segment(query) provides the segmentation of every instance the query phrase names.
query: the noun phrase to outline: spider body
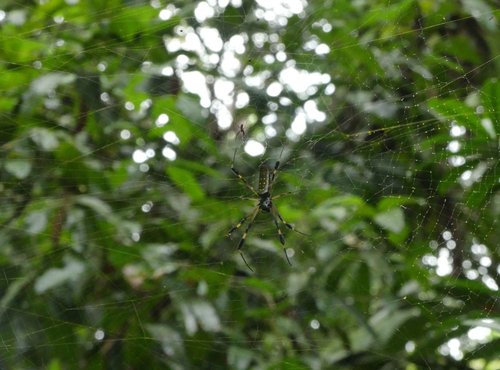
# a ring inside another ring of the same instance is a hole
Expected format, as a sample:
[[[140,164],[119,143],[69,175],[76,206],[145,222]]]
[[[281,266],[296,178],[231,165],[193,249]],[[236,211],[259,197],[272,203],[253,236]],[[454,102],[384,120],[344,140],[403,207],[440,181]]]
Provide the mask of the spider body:
[[[261,210],[269,213],[270,212],[273,205],[272,202],[271,197],[269,193],[265,193],[263,194],[259,194],[260,199],[259,200],[259,207]]]
[[[233,227],[228,232],[229,237],[233,232],[238,229],[249,219],[248,225],[241,238],[238,244],[238,249],[243,260],[249,269],[253,271],[245,259],[241,250],[245,242],[249,231],[252,226],[257,215],[261,212],[271,213],[277,231],[280,242],[283,246],[285,245],[285,238],[279,226],[278,219],[288,228],[301,234],[305,235],[296,229],[290,224],[285,221],[274,204],[273,200],[289,193],[280,194],[276,196],[272,196],[272,190],[280,163],[278,160],[273,169],[265,165],[259,166],[259,175],[258,190],[248,183],[246,179],[232,165],[231,170],[244,184],[254,195],[254,199],[258,201],[252,212],[244,217]],[[291,265],[289,258],[284,247],[285,256],[289,264]]]
[[[259,185],[258,189],[259,203],[259,207],[261,210],[269,213],[273,205],[272,203],[272,199],[270,191],[272,182],[271,177],[272,173],[269,167],[265,165],[261,165],[259,169]],[[279,162],[277,162],[277,166],[279,166]]]

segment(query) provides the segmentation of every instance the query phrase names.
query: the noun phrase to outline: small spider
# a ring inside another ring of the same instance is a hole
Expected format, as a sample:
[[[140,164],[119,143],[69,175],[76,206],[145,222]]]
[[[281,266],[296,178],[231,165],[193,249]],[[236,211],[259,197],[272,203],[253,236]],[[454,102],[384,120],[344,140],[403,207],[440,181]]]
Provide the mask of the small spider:
[[[243,140],[246,141],[245,138],[246,140],[246,133],[244,127],[244,125],[242,124],[240,124],[238,130],[237,134],[236,135],[242,134],[241,135]]]
[[[278,233],[279,239],[282,245],[285,246],[285,239],[278,223],[278,219],[288,228],[300,234],[307,235],[297,230],[290,224],[285,221],[273,203],[274,200],[290,193],[283,193],[276,196],[272,196],[272,190],[280,164],[277,160],[273,170],[264,164],[259,167],[259,176],[258,191],[251,185],[247,181],[235,168],[234,163],[230,166],[232,171],[256,197],[251,199],[259,200],[252,211],[244,217],[233,227],[229,231],[227,235],[229,238],[233,232],[238,229],[249,219],[248,224],[238,244],[238,249],[243,260],[247,267],[252,271],[254,271],[247,262],[241,250],[245,242],[248,233],[253,224],[256,217],[261,211],[266,212],[271,214]],[[283,248],[288,264],[292,265],[286,252],[286,247]]]

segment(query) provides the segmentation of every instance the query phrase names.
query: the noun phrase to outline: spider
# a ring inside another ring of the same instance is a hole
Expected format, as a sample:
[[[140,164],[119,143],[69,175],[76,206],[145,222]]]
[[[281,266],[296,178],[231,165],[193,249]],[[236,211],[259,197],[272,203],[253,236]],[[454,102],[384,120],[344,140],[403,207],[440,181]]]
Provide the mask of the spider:
[[[242,176],[234,166],[234,159],[230,169],[256,197],[250,198],[258,201],[251,212],[240,220],[236,225],[229,230],[227,236],[230,237],[233,232],[238,229],[248,220],[248,224],[238,244],[238,250],[246,266],[252,271],[254,271],[247,262],[241,250],[242,250],[249,231],[252,226],[257,215],[261,212],[271,213],[278,235],[280,242],[283,246],[283,250],[288,263],[291,267],[291,263],[286,252],[285,242],[285,238],[279,226],[278,219],[289,229],[303,235],[305,234],[297,230],[290,224],[285,221],[273,203],[274,200],[290,193],[284,193],[273,196],[272,191],[273,187],[279,167],[281,161],[277,161],[273,169],[264,164],[259,167],[259,175],[258,190],[248,183],[246,179]]]

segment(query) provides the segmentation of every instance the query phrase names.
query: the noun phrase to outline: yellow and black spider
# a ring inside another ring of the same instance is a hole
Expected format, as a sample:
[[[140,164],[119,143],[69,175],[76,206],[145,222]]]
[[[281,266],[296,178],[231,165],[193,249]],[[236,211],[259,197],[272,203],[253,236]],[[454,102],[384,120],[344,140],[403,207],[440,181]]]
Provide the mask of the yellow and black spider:
[[[254,271],[247,262],[241,250],[245,242],[248,233],[253,224],[256,217],[261,211],[270,213],[277,229],[280,242],[284,246],[285,244],[285,238],[279,226],[278,219],[288,228],[300,234],[307,235],[297,230],[290,224],[285,221],[273,203],[274,200],[289,193],[283,193],[276,196],[271,195],[276,176],[280,163],[278,160],[273,169],[264,164],[259,167],[259,176],[258,191],[251,185],[247,181],[235,168],[234,159],[231,168],[232,171],[256,197],[250,198],[258,201],[253,210],[239,221],[236,225],[229,230],[227,236],[230,237],[233,232],[238,229],[249,219],[248,224],[238,244],[238,250],[246,266],[252,271]],[[283,247],[284,253],[289,265],[292,265],[286,252],[286,247]]]

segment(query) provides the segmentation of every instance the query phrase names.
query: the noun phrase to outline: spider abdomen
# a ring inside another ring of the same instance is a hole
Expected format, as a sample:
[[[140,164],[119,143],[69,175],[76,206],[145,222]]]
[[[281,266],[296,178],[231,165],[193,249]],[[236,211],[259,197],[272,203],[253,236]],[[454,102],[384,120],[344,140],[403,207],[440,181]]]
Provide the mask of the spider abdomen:
[[[259,178],[258,191],[260,195],[260,196],[264,195],[270,191],[271,181],[272,172],[271,171],[266,165],[261,165],[259,168]]]

